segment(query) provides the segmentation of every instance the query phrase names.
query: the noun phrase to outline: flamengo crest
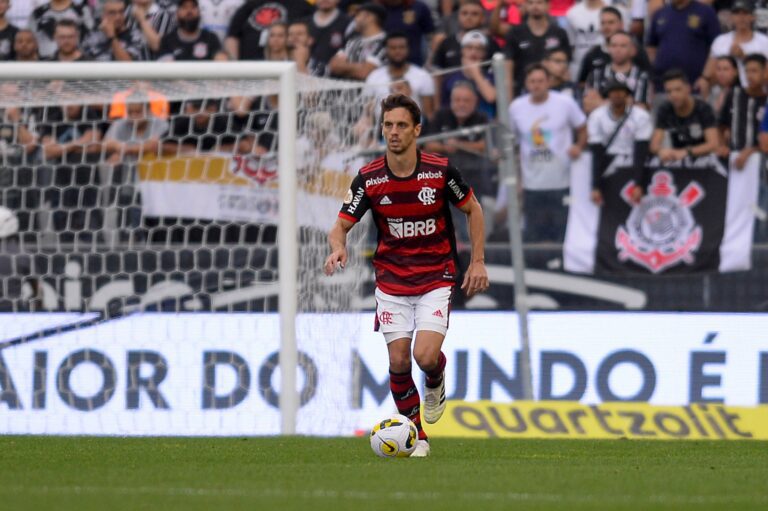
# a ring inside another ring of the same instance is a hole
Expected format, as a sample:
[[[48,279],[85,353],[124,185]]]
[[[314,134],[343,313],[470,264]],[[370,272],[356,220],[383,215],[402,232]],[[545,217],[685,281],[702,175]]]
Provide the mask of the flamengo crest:
[[[681,262],[691,265],[694,261],[694,256],[702,241],[702,230],[693,217],[690,209],[704,198],[705,192],[701,185],[692,180],[678,196],[670,172],[662,171],[654,173],[649,190],[649,194],[642,199],[639,205],[634,206],[624,226],[619,226],[615,241],[619,260],[624,261],[630,260],[654,273],[658,273]],[[636,184],[631,180],[621,191],[622,198],[631,205],[630,192]]]

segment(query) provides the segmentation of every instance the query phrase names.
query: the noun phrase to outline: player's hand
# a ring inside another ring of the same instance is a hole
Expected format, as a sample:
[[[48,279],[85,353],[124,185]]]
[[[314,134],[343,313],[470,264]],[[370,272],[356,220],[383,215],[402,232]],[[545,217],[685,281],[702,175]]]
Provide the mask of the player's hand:
[[[483,292],[489,288],[489,281],[486,268],[483,261],[475,261],[470,264],[464,278],[461,288],[465,293],[468,298],[478,293]]]
[[[326,275],[333,275],[334,271],[336,270],[337,266],[342,269],[346,268],[347,258],[347,252],[346,248],[342,248],[333,251],[327,258],[324,266],[324,270]]]
[[[109,19],[103,19],[100,25],[100,28],[107,38],[111,39],[116,37],[116,31],[114,23]]]

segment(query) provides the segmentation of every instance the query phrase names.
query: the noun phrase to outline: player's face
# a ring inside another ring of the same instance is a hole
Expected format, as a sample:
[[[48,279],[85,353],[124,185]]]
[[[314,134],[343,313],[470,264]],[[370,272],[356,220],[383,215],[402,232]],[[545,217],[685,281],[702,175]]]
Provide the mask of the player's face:
[[[477,5],[468,4],[462,6],[459,10],[458,17],[458,21],[461,28],[466,31],[480,28],[483,26],[485,19],[485,15],[482,8]]]
[[[690,85],[679,79],[667,81],[664,85],[664,89],[671,104],[676,108],[682,107],[690,97],[691,93]]]
[[[23,59],[31,58],[38,52],[38,46],[34,35],[28,31],[19,31],[14,40],[14,50],[17,55]]]
[[[608,38],[619,31],[623,27],[620,19],[612,13],[607,13],[600,16],[601,32],[604,38]]]
[[[763,83],[763,79],[765,75],[765,68],[756,62],[749,61],[745,66],[745,71],[747,86],[751,88],[755,88],[760,87]]]
[[[627,103],[628,96],[626,91],[621,89],[611,91],[608,95],[608,100],[611,106],[612,107],[618,109],[626,107]]]
[[[465,44],[461,50],[463,58],[471,62],[481,62],[484,60],[486,53],[486,49],[484,45],[480,44]]]
[[[631,58],[633,51],[633,43],[629,36],[622,34],[615,34],[610,40],[608,50],[614,63],[624,64]]]
[[[273,25],[269,30],[268,43],[267,41],[268,46],[271,51],[280,51],[284,49],[287,45],[287,36],[286,27],[282,25]]]
[[[396,108],[384,113],[382,124],[382,132],[386,142],[388,151],[397,154],[401,154],[409,150],[420,133],[421,129],[421,124],[414,125],[410,112],[404,108]]]

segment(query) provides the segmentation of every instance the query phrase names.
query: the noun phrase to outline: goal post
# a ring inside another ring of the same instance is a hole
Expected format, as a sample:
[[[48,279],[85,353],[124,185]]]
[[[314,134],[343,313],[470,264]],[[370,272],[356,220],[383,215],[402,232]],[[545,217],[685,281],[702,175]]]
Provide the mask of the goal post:
[[[98,63],[0,63],[0,75],[4,81],[17,80],[45,81],[146,80],[257,80],[274,79],[279,82],[279,112],[284,115],[278,115],[278,170],[279,204],[278,255],[279,275],[280,353],[281,387],[279,397],[282,435],[295,435],[299,396],[296,388],[298,359],[296,333],[296,320],[298,305],[298,248],[296,146],[297,136],[297,72],[295,62],[242,61],[238,62],[157,62],[127,63],[120,62]]]

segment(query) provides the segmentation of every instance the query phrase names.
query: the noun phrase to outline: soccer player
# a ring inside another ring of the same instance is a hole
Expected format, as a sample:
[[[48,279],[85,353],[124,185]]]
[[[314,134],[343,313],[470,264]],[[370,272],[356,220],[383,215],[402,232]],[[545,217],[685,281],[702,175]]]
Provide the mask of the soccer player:
[[[373,261],[376,277],[376,329],[383,333],[389,353],[390,387],[398,411],[412,420],[419,431],[419,440],[412,456],[428,457],[430,449],[420,418],[420,396],[411,374],[411,343],[416,331],[412,357],[426,376],[424,403],[424,420],[432,425],[440,418],[445,408],[444,370],[447,359],[440,349],[447,331],[450,299],[457,279],[457,264],[454,234],[448,204],[453,204],[467,215],[471,242],[471,260],[461,287],[468,296],[485,291],[489,285],[484,259],[484,232],[482,207],[457,169],[448,164],[447,158],[419,151],[415,142],[421,130],[421,113],[415,101],[401,94],[392,94],[381,102],[382,131],[387,147],[386,154],[362,167],[352,183],[335,224],[328,235],[331,252],[325,263],[325,273],[331,276],[337,267],[344,268],[347,261],[346,238],[349,231],[370,208],[378,231],[378,246]]]

